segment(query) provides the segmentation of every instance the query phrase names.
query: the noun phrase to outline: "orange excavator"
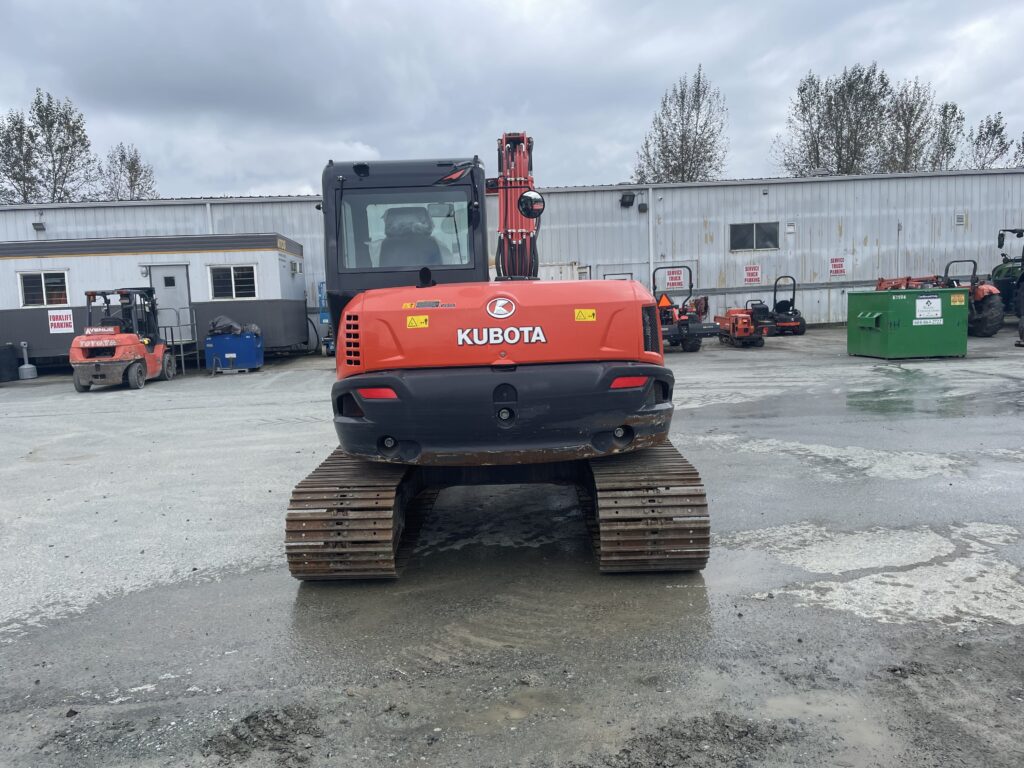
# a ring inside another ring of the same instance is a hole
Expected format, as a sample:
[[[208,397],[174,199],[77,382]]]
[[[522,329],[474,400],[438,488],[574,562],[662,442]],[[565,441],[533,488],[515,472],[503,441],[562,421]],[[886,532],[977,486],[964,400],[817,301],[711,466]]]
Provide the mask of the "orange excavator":
[[[664,365],[658,308],[649,290],[633,281],[539,281],[537,239],[545,199],[533,188],[531,139],[522,133],[508,133],[498,142],[498,179],[487,181],[480,159],[327,163],[322,180],[328,303],[337,341],[337,379],[330,394],[340,446],[293,491],[286,522],[286,553],[291,574],[303,580],[397,577],[402,542],[446,486],[514,483],[575,485],[590,526],[601,571],[686,571],[703,569],[709,556],[709,520],[705,493],[699,475],[667,439],[673,411],[673,375]],[[493,281],[488,263],[484,196],[490,189],[499,195],[498,244]]]

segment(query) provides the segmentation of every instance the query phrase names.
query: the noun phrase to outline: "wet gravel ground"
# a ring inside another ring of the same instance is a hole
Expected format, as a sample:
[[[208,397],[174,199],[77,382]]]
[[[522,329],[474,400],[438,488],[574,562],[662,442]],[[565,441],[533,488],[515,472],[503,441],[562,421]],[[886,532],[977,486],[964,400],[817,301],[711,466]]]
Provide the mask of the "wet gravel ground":
[[[0,766],[615,766],[1020,766],[1024,761],[1019,725],[1024,715],[1024,351],[1013,347],[1010,326],[993,339],[971,340],[969,358],[901,364],[847,357],[842,329],[814,329],[804,338],[772,339],[759,351],[709,346],[700,353],[669,355],[678,380],[672,439],[703,473],[711,502],[716,549],[703,575],[599,576],[574,496],[567,488],[448,489],[423,525],[414,555],[399,582],[304,586],[288,577],[279,541],[289,489],[334,446],[327,401],[332,361],[309,358],[271,365],[258,374],[152,383],[142,390],[75,394],[66,376],[0,387]]]

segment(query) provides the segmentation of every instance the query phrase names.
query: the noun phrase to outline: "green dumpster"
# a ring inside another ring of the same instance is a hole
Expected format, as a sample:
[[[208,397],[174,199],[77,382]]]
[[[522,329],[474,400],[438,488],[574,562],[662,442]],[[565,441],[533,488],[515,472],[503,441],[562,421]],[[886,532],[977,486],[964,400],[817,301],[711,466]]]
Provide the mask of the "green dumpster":
[[[889,359],[940,357],[962,357],[966,356],[968,313],[967,288],[937,289],[924,289],[854,292],[848,293],[848,354]]]

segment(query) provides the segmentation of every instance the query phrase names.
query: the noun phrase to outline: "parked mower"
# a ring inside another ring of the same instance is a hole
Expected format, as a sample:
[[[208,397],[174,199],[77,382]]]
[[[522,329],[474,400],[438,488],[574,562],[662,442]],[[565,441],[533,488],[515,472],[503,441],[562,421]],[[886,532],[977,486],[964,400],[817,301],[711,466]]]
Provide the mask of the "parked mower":
[[[672,347],[680,347],[683,352],[697,352],[701,347],[702,339],[716,337],[719,333],[719,327],[716,323],[704,321],[710,308],[707,296],[693,298],[693,279],[691,267],[685,265],[670,267],[658,267],[652,274],[652,290],[656,285],[657,273],[663,270],[674,269],[686,270],[687,278],[687,295],[678,305],[673,301],[667,292],[660,294],[657,304],[659,309],[663,341],[666,351]]]
[[[953,260],[946,264],[943,275],[934,275],[923,277],[880,278],[876,284],[876,291],[964,287],[969,288],[968,319],[968,335],[979,337],[990,337],[996,334],[1003,325],[1005,313],[1003,299],[998,288],[990,282],[980,280],[977,273],[977,262],[973,260]],[[957,264],[972,264],[972,271],[967,285],[962,284],[960,279],[950,276],[950,268]]]
[[[782,335],[786,334],[803,335],[806,331],[806,322],[801,313],[796,306],[797,283],[794,277],[787,275],[777,277],[773,286],[773,301],[770,315],[776,331],[771,335]],[[778,299],[780,282],[787,281],[790,289],[789,298]]]
[[[84,334],[73,339],[69,352],[75,389],[79,392],[88,392],[93,385],[123,384],[133,389],[141,389],[149,379],[171,380],[176,374],[175,360],[165,341],[159,335],[155,294],[152,287],[86,291],[88,315]],[[117,298],[116,309],[112,309],[111,297]]]

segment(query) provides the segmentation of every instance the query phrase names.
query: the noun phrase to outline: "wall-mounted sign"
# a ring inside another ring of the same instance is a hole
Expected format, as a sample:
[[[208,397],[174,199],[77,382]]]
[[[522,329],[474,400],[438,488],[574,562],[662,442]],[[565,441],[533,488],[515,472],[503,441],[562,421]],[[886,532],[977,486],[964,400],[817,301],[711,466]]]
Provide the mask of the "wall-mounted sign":
[[[745,265],[744,272],[744,284],[759,284],[761,281],[761,264],[753,264],[751,265]]]
[[[830,257],[830,277],[841,277],[847,275],[847,265],[846,256],[839,256],[837,257]]]
[[[74,324],[73,313],[71,309],[61,309],[57,310],[48,310],[49,334],[66,333],[74,333]]]
[[[676,289],[686,287],[686,283],[684,281],[684,270],[681,268],[673,268],[665,271],[666,273],[666,289]]]

